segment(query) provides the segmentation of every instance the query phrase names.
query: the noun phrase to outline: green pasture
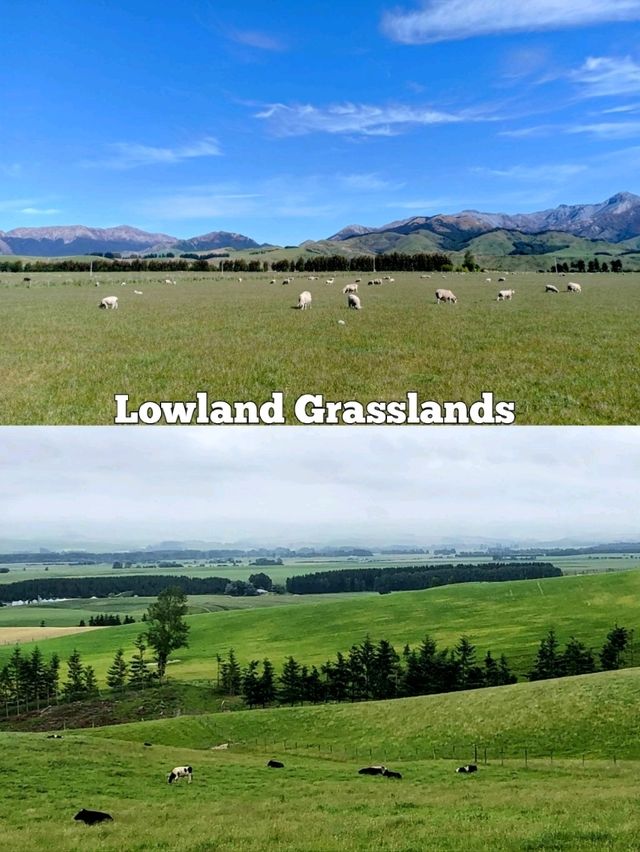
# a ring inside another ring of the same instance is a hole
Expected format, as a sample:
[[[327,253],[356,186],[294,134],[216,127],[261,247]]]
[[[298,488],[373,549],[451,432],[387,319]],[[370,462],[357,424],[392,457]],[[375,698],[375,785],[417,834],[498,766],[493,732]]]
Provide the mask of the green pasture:
[[[421,400],[478,400],[484,391],[493,391],[496,400],[515,400],[518,424],[621,424],[638,422],[640,356],[636,342],[640,297],[638,274],[565,276],[513,273],[500,285],[496,273],[432,275],[428,280],[417,274],[392,274],[396,282],[368,288],[366,274],[361,274],[362,311],[348,311],[341,289],[353,274],[319,275],[316,282],[299,273],[291,285],[270,284],[271,274],[176,273],[177,286],[164,284],[166,273],[110,274],[34,273],[29,287],[8,274],[0,275],[0,373],[3,377],[2,424],[112,424],[115,413],[114,393],[129,393],[131,407],[148,400],[192,400],[197,391],[207,391],[211,400],[266,400],[274,390],[284,392],[287,422],[293,423],[293,404],[301,394],[322,393],[327,400],[404,400],[408,390],[416,390]],[[582,295],[544,294],[544,283],[553,281],[562,289],[572,277],[583,285]],[[452,288],[458,297],[457,305],[436,305],[433,293],[437,287]],[[299,292],[309,289],[314,297],[311,311],[294,310]],[[119,296],[120,310],[98,310],[98,301],[109,294]],[[512,302],[498,303],[495,296],[501,287],[516,287]]]
[[[520,676],[529,670],[540,641],[552,626],[563,643],[573,635],[599,650],[607,632],[615,623],[639,630],[640,570],[514,582],[461,584],[417,592],[400,592],[387,595],[352,595],[338,601],[221,612],[189,616],[190,631],[189,646],[174,653],[169,674],[179,680],[206,680],[214,677],[216,653],[224,655],[233,646],[241,663],[268,657],[279,668],[287,655],[294,655],[299,662],[320,664],[340,650],[345,651],[368,634],[374,639],[387,638],[401,651],[405,643],[417,645],[427,633],[450,648],[464,634],[477,646],[479,659],[490,649],[494,654],[505,653]],[[56,651],[64,661],[77,646],[85,663],[91,663],[102,681],[118,646],[130,649],[141,628],[139,623],[38,642],[45,655]],[[12,650],[0,647],[0,666]]]
[[[348,559],[335,557],[320,557],[305,559],[285,559],[282,565],[270,566],[251,566],[248,559],[244,559],[240,565],[217,565],[205,560],[178,560],[184,566],[180,568],[161,568],[135,564],[129,569],[113,569],[111,562],[92,565],[80,565],[53,563],[3,563],[0,553],[0,567],[9,568],[8,573],[0,573],[0,585],[28,580],[64,577],[84,577],[152,574],[169,577],[182,575],[196,578],[223,577],[233,580],[247,580],[251,574],[263,572],[269,575],[274,583],[284,585],[288,577],[332,570],[426,564],[433,565],[452,563],[477,564],[494,562],[490,557],[461,557],[457,556],[437,557],[430,554],[396,554]],[[601,554],[564,557],[539,557],[537,561],[550,562],[567,574],[576,573],[598,573],[628,570],[640,566],[640,554]],[[228,602],[230,606],[255,605],[255,602]],[[262,605],[275,604],[269,597]],[[110,607],[111,603],[95,604]]]
[[[207,717],[171,719],[63,734],[62,740],[47,740],[44,734],[0,734],[0,771],[4,780],[0,821],[6,848],[68,852],[99,850],[285,850],[322,852],[378,849],[399,852],[439,850],[636,850],[640,844],[640,814],[637,807],[638,759],[638,671],[628,671],[450,695],[364,704],[233,712]],[[72,820],[82,807],[111,813],[114,822],[89,828]],[[357,775],[359,767],[381,761],[402,774],[402,780]],[[166,775],[175,765],[193,765],[193,783],[166,784]],[[479,771],[470,777],[454,773],[455,766],[474,760],[473,742],[479,747]],[[285,769],[269,770],[266,763],[272,756],[284,761]],[[226,741],[229,750],[211,750]],[[502,753],[492,745],[503,742]]]

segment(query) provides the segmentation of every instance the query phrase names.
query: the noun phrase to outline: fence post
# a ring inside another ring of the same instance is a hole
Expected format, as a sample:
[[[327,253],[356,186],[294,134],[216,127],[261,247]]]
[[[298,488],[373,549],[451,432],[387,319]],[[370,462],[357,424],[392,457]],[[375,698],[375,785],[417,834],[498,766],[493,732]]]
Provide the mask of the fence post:
[[[484,765],[487,765],[487,749],[485,745],[484,750]]]
[[[500,748],[500,754],[501,766],[504,766],[504,753],[502,745]]]
[[[478,760],[478,756],[477,745],[478,744],[474,743],[474,763],[477,764]]]
[[[524,749],[525,769],[528,765],[528,751],[526,746]]]

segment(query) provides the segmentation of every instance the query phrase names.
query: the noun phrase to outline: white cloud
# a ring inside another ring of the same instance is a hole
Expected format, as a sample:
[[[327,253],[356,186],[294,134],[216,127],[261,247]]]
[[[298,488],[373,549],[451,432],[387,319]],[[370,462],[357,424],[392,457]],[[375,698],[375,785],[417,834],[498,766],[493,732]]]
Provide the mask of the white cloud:
[[[561,29],[620,21],[640,20],[640,0],[527,0],[521,3],[509,0],[425,0],[417,10],[397,9],[388,12],[383,16],[382,25],[383,31],[394,41],[407,44],[418,44],[449,40],[457,40],[478,36]]]
[[[569,76],[572,81],[582,86],[584,95],[589,97],[616,96],[636,93],[640,92],[640,66],[630,56],[620,58],[610,57],[589,57],[580,68],[573,71]]]
[[[20,210],[19,212],[26,215],[50,215],[59,214],[61,210],[54,208],[45,208],[27,207]]]
[[[452,113],[426,108],[416,108],[404,105],[379,106],[367,104],[344,103],[321,108],[309,104],[289,106],[280,103],[270,105],[254,116],[268,122],[273,132],[279,136],[297,136],[312,133],[346,134],[370,136],[393,136],[405,132],[413,126],[423,126],[456,123],[464,121],[481,120],[479,116],[470,112]]]
[[[571,126],[562,129],[565,133],[574,134],[589,134],[606,140],[623,139],[636,137],[640,137],[640,121],[630,121],[626,122],[604,122]]]
[[[287,45],[280,39],[265,32],[254,30],[232,30],[227,32],[228,37],[235,42],[250,47],[262,50],[279,52],[287,49]]]
[[[516,165],[501,169],[494,169],[482,167],[475,168],[470,171],[476,174],[503,178],[519,181],[563,181],[587,170],[586,164],[545,164],[533,166]]]
[[[193,158],[217,156],[221,155],[221,151],[217,141],[211,137],[206,137],[201,140],[188,144],[171,148],[123,142],[109,145],[110,156],[103,160],[83,162],[84,167],[105,167],[124,170],[142,166],[172,164]]]

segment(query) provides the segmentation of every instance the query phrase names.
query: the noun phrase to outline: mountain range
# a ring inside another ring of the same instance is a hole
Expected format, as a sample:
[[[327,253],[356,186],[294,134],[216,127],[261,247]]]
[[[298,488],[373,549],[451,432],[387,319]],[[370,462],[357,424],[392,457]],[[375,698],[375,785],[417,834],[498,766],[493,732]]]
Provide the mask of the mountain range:
[[[324,253],[366,253],[436,251],[462,251],[470,248],[479,253],[496,255],[553,253],[569,248],[585,253],[618,247],[617,252],[640,249],[640,196],[621,191],[600,204],[564,205],[537,212],[522,214],[490,213],[467,209],[455,214],[410,217],[377,227],[351,224],[324,240],[302,242],[300,249]],[[143,253],[172,251],[178,253],[269,248],[242,234],[217,231],[183,240],[163,233],[150,233],[124,225],[106,229],[81,226],[58,226],[34,228],[18,228],[5,233],[0,230],[0,254],[56,257],[96,252]]]

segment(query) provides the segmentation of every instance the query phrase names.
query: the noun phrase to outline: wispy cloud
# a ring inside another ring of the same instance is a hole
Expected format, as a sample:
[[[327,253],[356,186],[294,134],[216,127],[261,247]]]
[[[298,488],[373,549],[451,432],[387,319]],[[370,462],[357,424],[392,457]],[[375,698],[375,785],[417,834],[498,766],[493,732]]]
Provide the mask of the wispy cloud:
[[[212,137],[206,137],[195,142],[181,146],[173,147],[167,147],[151,146],[126,142],[114,143],[108,146],[110,155],[104,159],[85,161],[81,164],[86,167],[105,167],[120,170],[130,169],[144,166],[174,164],[186,160],[195,158],[217,156],[222,154],[217,140]]]
[[[604,122],[588,124],[581,124],[570,126],[564,129],[564,133],[577,134],[587,134],[606,139],[607,140],[640,137],[640,121],[629,121],[627,122]]]
[[[370,192],[401,186],[398,182],[392,182],[383,178],[378,173],[354,173],[339,176],[339,180],[345,187],[350,190]]]
[[[570,164],[546,164],[533,166],[515,165],[502,169],[496,169],[481,167],[471,169],[472,173],[485,176],[503,178],[511,180],[527,182],[536,182],[546,180],[550,180],[558,182],[569,179],[587,170],[587,165],[576,163]]]
[[[16,163],[8,163],[0,164],[0,173],[7,177],[12,178],[18,178],[22,176],[23,168],[21,163],[14,162]]]
[[[61,213],[61,210],[56,208],[47,208],[27,207],[20,210],[19,212],[26,215],[42,215],[44,216],[57,214]]]
[[[570,73],[570,80],[582,86],[584,96],[590,97],[613,96],[632,94],[640,92],[640,65],[630,57],[626,56],[621,58],[609,57],[589,57],[581,67]]]
[[[468,111],[457,113],[446,112],[427,108],[418,108],[405,105],[375,106],[377,105],[347,103],[321,107],[305,104],[289,106],[280,103],[270,105],[254,116],[268,122],[272,131],[279,136],[298,136],[313,133],[320,133],[375,136],[392,136],[401,134],[414,126],[441,125],[482,119],[479,115]]]
[[[227,37],[232,41],[242,45],[261,50],[279,52],[287,50],[288,46],[282,39],[262,31],[254,30],[238,30],[232,29],[226,31]]]
[[[423,0],[419,8],[410,10],[404,9],[394,9],[384,14],[382,21],[383,32],[393,40],[405,44],[418,44],[449,40],[458,40],[478,36],[530,31],[554,30],[620,21],[640,20],[640,0],[528,0],[524,4],[506,0]]]
[[[549,133],[558,131],[558,126],[553,124],[546,124],[542,125],[538,125],[501,131],[497,135],[513,138],[519,138],[540,137],[548,135]]]

